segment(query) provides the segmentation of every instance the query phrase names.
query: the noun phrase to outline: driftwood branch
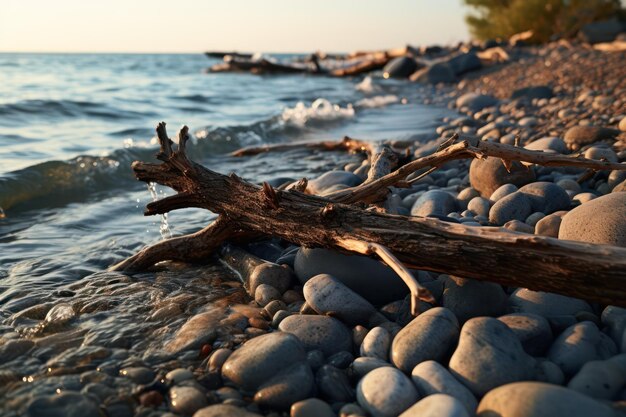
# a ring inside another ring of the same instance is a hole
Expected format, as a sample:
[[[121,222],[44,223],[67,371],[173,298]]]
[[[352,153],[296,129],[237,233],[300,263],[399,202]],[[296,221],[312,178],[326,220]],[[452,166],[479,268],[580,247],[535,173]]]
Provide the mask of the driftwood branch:
[[[476,228],[432,219],[391,215],[335,202],[331,198],[304,194],[294,190],[284,191],[265,188],[249,183],[234,175],[225,176],[188,160],[181,149],[174,151],[162,124],[156,129],[162,148],[163,164],[133,163],[133,169],[140,180],[168,185],[178,191],[180,197],[174,208],[181,207],[185,201],[191,206],[204,208],[222,216],[242,231],[277,237],[307,247],[322,247],[349,253],[377,254],[407,281],[415,299],[429,297],[405,277],[401,266],[451,274],[474,279],[491,281],[505,285],[559,293],[609,304],[626,306],[626,248],[573,242],[506,231],[495,227]],[[558,163],[595,169],[624,169],[625,165],[541,153],[489,142],[471,143],[464,141],[449,146],[432,155],[404,165],[395,171],[361,186],[377,192],[401,181],[417,169],[436,166],[453,159],[490,155],[509,160],[517,160],[548,165]],[[173,205],[158,202],[148,203],[146,215],[167,213]],[[170,259],[165,251],[161,260]],[[356,186],[351,198],[360,191]]]

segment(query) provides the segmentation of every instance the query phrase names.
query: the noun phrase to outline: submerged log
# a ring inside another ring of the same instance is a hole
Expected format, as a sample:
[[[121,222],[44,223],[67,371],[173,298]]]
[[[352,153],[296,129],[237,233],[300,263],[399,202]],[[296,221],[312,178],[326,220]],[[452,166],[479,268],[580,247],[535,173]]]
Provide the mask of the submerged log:
[[[293,243],[310,247],[322,247],[346,253],[376,254],[408,281],[406,267],[432,271],[541,291],[547,291],[609,304],[626,306],[626,248],[574,242],[518,233],[495,227],[478,228],[440,221],[436,219],[398,216],[368,210],[352,205],[338,203],[329,198],[303,194],[297,190],[279,191],[266,184],[262,187],[247,182],[233,174],[227,176],[208,169],[188,159],[184,150],[188,135],[186,126],[179,132],[179,148],[175,152],[165,130],[165,124],[161,122],[156,130],[162,148],[157,157],[163,163],[155,164],[136,161],[132,167],[138,179],[147,182],[155,182],[173,188],[178,194],[147,204],[145,215],[163,214],[176,209],[191,207],[204,208],[220,215],[219,223],[209,232],[205,229],[199,233],[212,238],[210,249],[229,239],[229,230],[278,237]],[[144,250],[150,253],[149,261],[179,259],[170,255],[167,245],[155,250],[158,244]],[[189,260],[197,249],[188,239],[194,239],[191,235],[180,239],[176,253],[190,252]],[[414,303],[419,299],[429,300],[429,294],[413,280],[409,285]],[[437,152],[459,156],[462,143],[464,152],[472,146],[464,141]],[[112,269],[133,271],[133,264],[125,261]],[[388,177],[391,173],[363,185],[367,187]],[[482,151],[503,152],[500,148],[494,150],[487,146]],[[512,154],[522,157],[523,150]],[[470,152],[464,157],[477,156]]]

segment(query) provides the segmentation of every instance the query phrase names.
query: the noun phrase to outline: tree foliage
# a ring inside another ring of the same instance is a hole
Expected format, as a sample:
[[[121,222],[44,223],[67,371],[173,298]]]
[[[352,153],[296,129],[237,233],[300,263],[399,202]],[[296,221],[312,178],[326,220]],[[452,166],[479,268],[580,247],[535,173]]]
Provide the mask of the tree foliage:
[[[620,0],[464,0],[465,4],[473,9],[473,13],[467,16],[466,20],[474,37],[481,40],[501,38],[507,38],[514,34],[529,30],[534,31],[533,40],[537,42],[544,42],[554,35],[569,37],[577,33],[582,26],[591,22],[615,16],[621,11]]]

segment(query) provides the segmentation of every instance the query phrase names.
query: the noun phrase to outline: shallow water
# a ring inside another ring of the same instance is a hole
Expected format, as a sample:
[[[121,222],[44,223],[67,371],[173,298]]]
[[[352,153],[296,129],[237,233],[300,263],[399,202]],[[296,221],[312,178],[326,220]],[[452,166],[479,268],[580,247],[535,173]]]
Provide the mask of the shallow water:
[[[0,227],[0,346],[9,339],[25,338],[37,341],[34,349],[17,360],[0,361],[0,381],[18,381],[10,390],[24,390],[29,376],[36,375],[43,392],[56,386],[40,376],[66,372],[49,371],[64,361],[58,358],[65,350],[94,345],[109,350],[103,359],[116,354],[124,358],[158,348],[190,314],[238,290],[237,284],[223,284],[230,274],[219,266],[146,274],[131,277],[102,271],[149,243],[202,228],[214,215],[194,208],[172,213],[166,219],[142,216],[145,204],[173,191],[136,182],[129,165],[135,159],[151,160],[156,150],[152,130],[159,120],[167,121],[171,137],[182,123],[189,125],[194,138],[189,152],[194,159],[220,172],[232,172],[255,182],[281,177],[311,177],[359,158],[334,152],[321,157],[297,151],[233,159],[226,153],[241,146],[312,139],[339,139],[344,135],[374,139],[408,139],[430,131],[449,110],[419,104],[425,89],[390,80],[338,79],[298,75],[272,77],[243,74],[205,74],[202,70],[212,62],[201,55],[128,55],[0,54],[0,177]],[[163,304],[185,305],[170,317],[152,316]],[[80,359],[68,360],[75,368]]]

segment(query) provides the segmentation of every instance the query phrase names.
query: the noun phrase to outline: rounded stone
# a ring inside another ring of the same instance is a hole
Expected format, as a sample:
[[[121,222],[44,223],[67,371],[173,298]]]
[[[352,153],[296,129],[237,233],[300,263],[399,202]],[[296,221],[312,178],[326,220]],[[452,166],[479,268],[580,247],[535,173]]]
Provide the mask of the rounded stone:
[[[222,376],[247,391],[256,391],[259,386],[286,367],[294,363],[306,361],[306,353],[302,344],[297,337],[288,333],[276,332],[278,333],[270,333],[253,338],[245,343],[228,357],[222,368]]]
[[[289,289],[293,280],[293,272],[289,266],[285,265],[281,265],[265,262],[254,268],[249,278],[249,286],[250,294],[255,294],[256,289],[259,285],[264,284],[270,285],[278,290],[281,294]]]
[[[596,401],[591,398],[572,390],[560,386],[539,382],[518,382],[499,387],[487,393],[480,402],[477,411],[477,417],[554,417],[558,416],[577,417],[614,417],[614,412],[609,406]]]
[[[338,320],[328,316],[308,315],[293,315],[283,319],[279,325],[279,329],[283,332],[295,335],[300,341],[306,350],[321,350],[327,357],[341,351],[352,351],[352,333],[343,323]]]
[[[460,109],[463,108],[467,108],[473,112],[475,112],[487,107],[491,107],[497,104],[499,100],[494,97],[487,95],[475,93],[467,93],[457,98],[456,103],[456,107]]]
[[[341,170],[334,171],[330,171],[323,174],[319,177],[309,181],[307,185],[307,191],[313,194],[323,194],[323,192],[337,185],[344,185],[350,187],[360,184],[363,180],[358,176],[353,173]]]
[[[479,316],[498,316],[505,313],[507,306],[507,302],[508,298],[501,285],[493,283],[455,277],[446,276],[443,280],[444,286],[441,305],[453,312],[459,322],[463,323],[471,318]]]
[[[480,192],[482,196],[488,198],[501,186],[509,183],[519,187],[535,180],[535,174],[532,168],[528,169],[518,162],[515,161],[511,163],[510,172],[505,168],[500,158],[488,157],[485,159],[474,158],[470,164],[469,177],[471,186]]]
[[[33,399],[28,403],[24,415],[28,417],[55,416],[72,417],[100,416],[98,405],[88,397],[76,392],[61,392],[60,394],[56,394],[49,396],[37,397]]]
[[[193,417],[260,417],[262,416],[259,414],[250,412],[243,408],[232,405],[226,404],[216,404],[201,409],[196,412]]]
[[[614,189],[614,187],[623,182],[626,181],[626,171],[622,171],[614,170],[609,174],[608,180],[607,178],[607,183],[611,189]]]
[[[391,335],[384,327],[374,327],[368,332],[361,345],[360,350],[361,357],[371,357],[380,359],[384,361],[387,361],[389,357],[389,350],[391,343]]]
[[[480,193],[472,187],[467,187],[460,191],[457,198],[459,209],[463,210],[467,209],[469,202],[474,198],[480,196]]]
[[[433,215],[445,216],[446,214],[456,210],[456,200],[450,193],[440,190],[430,190],[420,196],[415,202],[411,210],[411,215],[425,217]]]
[[[621,353],[626,353],[626,308],[624,308],[613,306],[607,306],[603,311],[601,317],[602,324],[606,327],[606,331],[620,349]]]
[[[535,226],[535,234],[537,235],[558,238],[559,229],[562,220],[561,216],[555,214],[551,214],[544,217],[537,222]]]
[[[481,197],[476,197],[470,200],[468,204],[467,209],[472,211],[477,215],[488,217],[490,207],[490,203],[488,199]]]
[[[183,386],[178,386],[170,389],[169,395],[170,399],[170,406],[173,412],[185,415],[192,415],[198,410],[206,406],[207,406],[207,398],[201,391],[193,387]]]
[[[319,396],[331,403],[344,402],[350,402],[355,400],[355,394],[353,386],[348,378],[346,371],[337,368],[331,365],[323,365],[317,372],[315,377],[318,390]]]
[[[520,341],[525,351],[532,356],[542,356],[550,346],[553,339],[553,334],[549,322],[543,317],[539,315],[530,313],[515,313],[502,316],[498,318],[510,328]]]
[[[567,145],[561,138],[555,137],[543,137],[523,146],[527,149],[532,150],[538,150],[550,152],[554,152],[564,154],[568,153]]]
[[[211,355],[208,362],[208,372],[221,372],[223,365],[232,353],[232,349],[221,348],[214,351]]]
[[[571,240],[626,247],[626,192],[615,192],[594,199],[573,209],[563,217],[559,231],[559,239]]]
[[[535,182],[526,185],[520,188],[519,192],[523,193],[530,201],[533,211],[550,214],[556,211],[569,209],[570,205],[570,197],[564,189],[553,183],[549,182]]]
[[[393,270],[377,260],[365,256],[353,255],[345,255],[325,249],[317,249],[301,248],[296,255],[295,264],[295,272],[302,285],[311,278],[320,274],[328,274],[337,279],[349,288],[373,304],[384,304],[404,298],[408,293],[408,289],[403,281]]]
[[[555,183],[562,188],[567,191],[572,191],[576,193],[580,193],[582,189],[580,185],[577,181],[574,180],[569,178],[565,178],[560,180]]]
[[[579,125],[570,128],[564,135],[564,141],[571,149],[577,149],[582,146],[596,142],[605,139],[609,139],[619,134],[618,130],[614,129],[592,126],[583,126]]]
[[[509,230],[522,233],[533,234],[534,232],[534,227],[531,226],[527,224],[522,221],[516,220],[510,220],[503,225],[503,227]]]
[[[260,386],[254,397],[254,401],[259,405],[276,409],[285,410],[290,408],[292,404],[310,397],[313,391],[314,385],[314,376],[310,367],[307,362],[300,362],[292,365],[283,370],[271,378]]]
[[[256,301],[261,307],[265,307],[268,304],[273,301],[280,300],[282,296],[278,289],[270,285],[266,284],[261,284],[256,287],[254,295]]]
[[[383,78],[408,78],[412,74],[418,69],[417,63],[415,59],[408,57],[405,56],[401,57],[395,58],[388,62],[383,69]]]
[[[376,311],[372,304],[353,291],[336,278],[327,274],[321,274],[313,277],[306,282],[303,288],[303,291],[306,302],[319,314],[323,315],[332,313],[332,315],[348,325],[353,326],[359,324],[368,324],[370,318]]]
[[[474,409],[470,412],[468,412],[460,401],[450,395],[442,394],[433,394],[419,401],[401,414],[399,417],[468,417],[473,416]]]
[[[475,397],[467,388],[454,378],[454,377],[445,367],[434,361],[426,361],[417,365],[413,370],[411,374],[411,378],[421,396],[426,397],[435,394],[446,394],[458,400],[462,404],[466,411],[472,415],[475,411],[478,403]]]
[[[617,163],[618,159],[617,154],[611,149],[604,146],[594,146],[587,149],[584,153],[584,157],[588,159],[601,160],[605,159],[610,162]]]
[[[557,364],[562,370],[566,377],[571,377],[577,373],[582,367],[586,363],[593,360],[604,360],[617,353],[617,348],[611,338],[600,331],[594,322],[584,321],[573,325],[569,327],[559,335],[550,348],[547,355],[548,359]]]
[[[374,417],[396,417],[415,403],[420,398],[410,379],[397,369],[390,367],[382,367],[372,371],[359,381],[357,388],[357,400],[360,406],[368,412]]]
[[[351,367],[355,375],[361,378],[371,371],[378,368],[387,366],[391,366],[389,363],[381,359],[376,358],[372,357],[360,357],[355,359],[351,365]]]
[[[489,213],[489,221],[497,225],[503,225],[511,220],[515,220],[524,221],[532,212],[531,203],[527,196],[519,191],[517,191],[498,200],[492,207]]]
[[[523,288],[517,288],[509,297],[509,306],[511,311],[521,313],[532,313],[540,315],[547,318],[555,316],[565,316],[569,315],[573,316],[580,311],[592,312],[591,306],[586,301],[557,294],[530,290]]]
[[[169,372],[165,375],[165,379],[171,383],[176,385],[182,382],[193,378],[193,373],[189,370],[185,368],[178,368]]]
[[[506,196],[515,192],[518,191],[518,187],[513,184],[503,184],[503,185],[499,187],[493,192],[489,198],[490,201],[495,202]]]
[[[315,398],[310,398],[305,400],[294,403],[291,407],[290,412],[290,417],[335,417],[335,414],[329,404],[319,399]]]
[[[404,372],[409,373],[417,364],[427,360],[445,361],[454,347],[459,335],[459,324],[457,319],[451,311],[442,307],[436,307],[428,310],[414,319],[406,326],[400,330],[393,340],[391,351],[391,359],[393,364]]]
[[[621,367],[619,361],[611,360],[603,361],[592,361],[585,363],[580,370],[569,382],[567,386],[571,389],[594,398],[604,400],[613,400],[626,384],[626,367]],[[626,364],[626,355],[621,355],[624,359]]]
[[[512,382],[533,379],[535,371],[535,360],[524,351],[521,344],[511,329],[499,320],[487,317],[479,317],[468,320],[462,328],[458,346],[450,360],[449,366],[450,372],[474,394],[479,397],[496,387]]]

